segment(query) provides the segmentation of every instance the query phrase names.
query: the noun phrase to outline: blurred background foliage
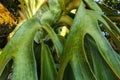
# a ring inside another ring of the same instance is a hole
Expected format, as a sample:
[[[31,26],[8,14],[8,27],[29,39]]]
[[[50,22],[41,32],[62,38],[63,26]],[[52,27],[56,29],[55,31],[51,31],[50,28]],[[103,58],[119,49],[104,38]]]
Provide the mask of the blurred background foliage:
[[[15,2],[18,0],[0,0],[0,48],[2,48],[6,45],[7,41],[7,38],[10,32],[12,32],[12,31],[15,27],[17,23],[18,19],[17,21],[18,16],[17,9],[18,11],[18,6],[17,8],[18,4]]]
[[[0,1],[12,14],[17,17],[18,15],[17,11],[19,10],[18,4],[19,5],[20,4],[18,0],[0,0]]]
[[[108,16],[112,21],[116,23],[119,28],[120,28],[120,0],[95,0],[104,12],[104,14]]]

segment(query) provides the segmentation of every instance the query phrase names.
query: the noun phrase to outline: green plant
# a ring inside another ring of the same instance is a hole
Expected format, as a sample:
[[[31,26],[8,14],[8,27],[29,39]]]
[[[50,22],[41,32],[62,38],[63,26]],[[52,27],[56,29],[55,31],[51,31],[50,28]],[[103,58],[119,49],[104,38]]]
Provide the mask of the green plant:
[[[25,15],[26,20],[15,29],[13,33],[14,33],[10,40],[2,51],[0,55],[0,75],[1,75],[0,79],[2,80],[6,80],[7,76],[11,71],[12,73],[12,80],[39,80],[37,79],[44,80],[116,80],[120,79],[120,56],[111,46],[108,41],[102,33],[102,29],[108,32],[110,37],[113,39],[114,44],[118,47],[120,47],[120,38],[119,40],[120,31],[114,23],[108,18],[104,15],[102,11],[99,7],[94,1],[90,0],[49,0],[45,2],[44,1],[42,5],[42,0],[33,0],[33,2],[28,0],[20,0],[21,4],[21,10],[22,10],[24,15]],[[70,31],[69,33],[64,36],[59,35],[59,32],[62,26],[66,26]],[[75,14],[71,13],[72,9],[77,9],[77,12]],[[100,22],[103,26],[101,27],[99,26]],[[79,2],[79,5],[74,5]]]

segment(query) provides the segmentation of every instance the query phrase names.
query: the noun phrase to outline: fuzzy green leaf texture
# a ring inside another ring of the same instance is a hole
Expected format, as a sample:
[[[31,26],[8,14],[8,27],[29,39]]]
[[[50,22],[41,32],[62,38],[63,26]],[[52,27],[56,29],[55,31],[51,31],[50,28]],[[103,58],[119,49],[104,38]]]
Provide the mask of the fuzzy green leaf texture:
[[[60,68],[58,72],[57,80],[62,80],[63,78],[64,72],[69,62],[71,64],[71,68],[72,68],[75,79],[76,80],[116,80],[120,78],[120,64],[119,59],[120,61],[120,56],[115,52],[111,46],[102,33],[99,26],[98,25],[98,20],[101,20],[105,26],[105,28],[109,31],[111,36],[114,37],[115,41],[117,39],[114,35],[112,29],[111,29],[113,26],[110,27],[108,23],[104,22],[104,20],[102,16],[103,15],[99,9],[95,9],[98,7],[97,5],[93,7],[93,5],[92,5],[94,2],[86,0],[85,0],[88,5],[90,6],[91,10],[85,9],[85,8],[82,1],[78,10],[72,25],[63,50]],[[116,26],[115,25],[113,29],[115,29],[117,33],[118,35],[120,30],[116,28]],[[110,23],[113,25],[113,23],[108,20],[106,21]],[[84,38],[87,36],[88,34],[88,38]],[[120,42],[120,41],[118,41],[118,45]],[[84,39],[88,39],[88,41],[86,40]],[[100,60],[97,60],[98,59]]]
[[[33,42],[36,31],[38,31],[40,27],[39,22],[35,19],[32,19],[28,20],[20,26],[18,30],[15,33],[12,38],[8,43],[7,45],[3,50],[1,55],[0,56],[0,73],[1,75],[4,69],[6,64],[7,64],[12,58],[14,63],[13,66],[13,71],[12,80],[37,80],[36,65],[35,59],[34,57],[33,46]],[[34,24],[34,28],[33,26]]]
[[[19,0],[21,4],[20,5],[21,11],[25,17],[25,21],[16,29],[13,35],[10,40],[5,47],[1,50],[0,51],[0,80],[7,80],[8,75],[12,74],[11,75],[11,80],[120,80],[120,54],[119,54],[115,51],[106,37],[102,34],[102,30],[103,30],[109,33],[109,35],[112,39],[113,43],[119,48],[120,48],[120,30],[103,12],[101,8],[103,8],[103,10],[108,10],[101,6],[97,5],[94,1],[95,0],[30,0]],[[55,30],[59,29],[65,25],[69,30],[68,33],[60,38],[61,35]],[[79,6],[72,5],[78,10],[74,14],[70,13],[69,9],[66,8],[69,7],[71,11],[72,6],[70,3],[75,1],[80,3]],[[100,24],[102,24],[102,28],[101,29]],[[70,21],[70,24],[66,23]],[[62,21],[63,20],[61,18],[66,19]],[[107,13],[110,11],[106,11]],[[63,17],[66,16],[68,17]],[[61,40],[64,39],[63,41]]]
[[[49,48],[46,44],[42,43],[41,57],[41,80],[56,80],[57,73],[57,69],[54,61],[51,53]]]

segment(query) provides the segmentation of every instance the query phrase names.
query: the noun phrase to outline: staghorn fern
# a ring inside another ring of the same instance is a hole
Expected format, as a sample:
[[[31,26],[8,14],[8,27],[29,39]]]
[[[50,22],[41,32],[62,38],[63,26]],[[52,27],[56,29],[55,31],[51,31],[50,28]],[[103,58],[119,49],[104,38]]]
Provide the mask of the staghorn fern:
[[[120,47],[120,39],[118,38],[120,34],[120,31],[114,23],[108,18],[104,15],[102,11],[99,7],[94,1],[90,0],[83,0],[85,1],[79,0],[49,0],[45,2],[44,1],[42,5],[42,0],[33,0],[33,2],[29,0],[20,0],[21,4],[21,8],[26,18],[26,20],[20,25],[18,29],[15,30],[13,35],[8,43],[5,48],[1,51],[0,58],[0,73],[1,77],[0,78],[2,80],[6,80],[3,78],[5,70],[9,69],[5,67],[12,58],[13,62],[13,65],[12,63],[13,68],[12,71],[13,75],[12,76],[12,80],[50,80],[48,79],[57,80],[74,80],[72,79],[79,80],[116,80],[120,79],[120,55],[116,52],[115,52],[108,41],[102,33],[100,26],[99,28],[99,23],[104,24],[103,29],[107,31],[112,38],[117,47]],[[64,37],[58,34],[60,33],[55,30],[59,30],[64,25],[71,31],[66,35]],[[75,8],[77,11],[75,14],[71,13],[71,10]],[[73,5],[79,2],[79,6],[75,6]],[[34,44],[38,44],[36,46],[32,45]],[[65,18],[68,21],[64,21]],[[35,40],[35,43],[33,43],[33,40]],[[36,32],[40,32],[39,34]]]

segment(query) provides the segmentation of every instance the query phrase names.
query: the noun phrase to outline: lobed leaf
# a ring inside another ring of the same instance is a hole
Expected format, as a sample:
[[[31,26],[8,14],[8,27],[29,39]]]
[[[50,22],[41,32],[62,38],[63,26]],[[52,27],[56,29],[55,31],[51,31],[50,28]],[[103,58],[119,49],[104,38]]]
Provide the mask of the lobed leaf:
[[[3,50],[1,55],[0,56],[0,73],[1,75],[7,63],[12,59],[14,60],[14,64],[13,73],[12,80],[37,80],[36,67],[36,63],[34,58],[33,49],[33,42],[35,34],[40,27],[40,26],[39,22],[35,19],[34,18],[29,20],[28,20],[19,27],[19,28],[12,37],[6,46]]]
[[[95,77],[90,68],[87,60],[86,59],[84,48],[83,49],[84,43],[83,44],[84,40],[84,37],[85,33],[82,28],[86,28],[87,27],[83,24],[85,24],[84,19],[82,19],[82,15],[83,16],[85,17],[86,13],[83,7],[84,7],[83,3],[81,1],[81,4],[79,8],[75,18],[69,34],[66,41],[63,51],[62,55],[60,68],[58,73],[57,80],[62,80],[64,73],[66,67],[69,62],[70,62],[74,75],[76,80],[91,80],[89,79],[95,80]]]
[[[112,75],[112,71],[113,71],[114,74],[119,78],[120,78],[120,72],[119,70],[120,66],[119,59],[120,61],[119,56],[112,48],[109,43],[102,34],[99,26],[98,25],[98,19],[103,19],[99,16],[101,16],[101,14],[97,14],[97,16],[93,15],[97,12],[93,10],[88,10],[83,7],[81,3],[75,18],[69,34],[67,39],[66,42],[65,46],[63,50],[63,55],[61,59],[61,65],[59,70],[57,79],[60,80],[62,80],[64,72],[64,71],[66,67],[69,62],[70,61],[73,71],[75,78],[75,79],[79,79],[83,80],[92,79],[110,79],[107,77],[105,77],[101,74],[96,73],[98,69],[94,66],[97,66],[96,61],[93,59],[97,59],[93,56],[97,56],[96,55],[92,56],[93,66],[96,68],[92,69],[92,66],[91,68],[90,63],[86,55],[85,50],[83,47],[84,45],[84,41],[83,41],[86,34],[90,35],[95,41],[96,43],[96,50],[98,47],[98,52],[96,53],[101,52],[98,54],[101,55],[101,56],[103,63],[101,61],[101,67],[100,67],[102,70],[102,64],[106,64],[105,63],[108,65],[104,65],[104,69],[105,68],[107,67],[106,71],[103,71],[103,74],[105,74],[105,72],[109,72],[109,74]],[[111,32],[113,32],[111,28],[112,27],[107,26],[107,29],[111,30]],[[114,77],[116,76],[111,76],[111,79],[117,79]],[[87,75],[87,77],[83,77],[86,75]],[[90,43],[89,43],[87,44],[92,44]],[[89,54],[92,55],[92,54],[93,53]],[[112,69],[112,70],[111,72],[110,70]],[[94,69],[95,73],[93,71]],[[92,50],[91,46],[90,47]],[[87,25],[86,23],[87,21]],[[97,52],[93,52],[95,53]],[[63,75],[60,75],[61,74]]]
[[[58,55],[59,57],[62,53],[63,47],[58,37],[54,31],[50,26],[51,25],[45,24],[47,25],[41,27],[44,29],[45,29],[45,30],[48,34],[52,40]]]
[[[111,70],[107,63],[106,63],[100,54],[100,53],[97,47],[96,43],[90,35],[86,34],[85,37],[85,41],[84,39],[85,43],[85,46],[87,58],[89,59],[89,62],[97,79],[100,80],[118,80],[114,74]]]
[[[56,66],[54,62],[53,58],[48,46],[46,44],[42,43],[41,56],[41,80],[55,80],[57,75],[57,71]]]

